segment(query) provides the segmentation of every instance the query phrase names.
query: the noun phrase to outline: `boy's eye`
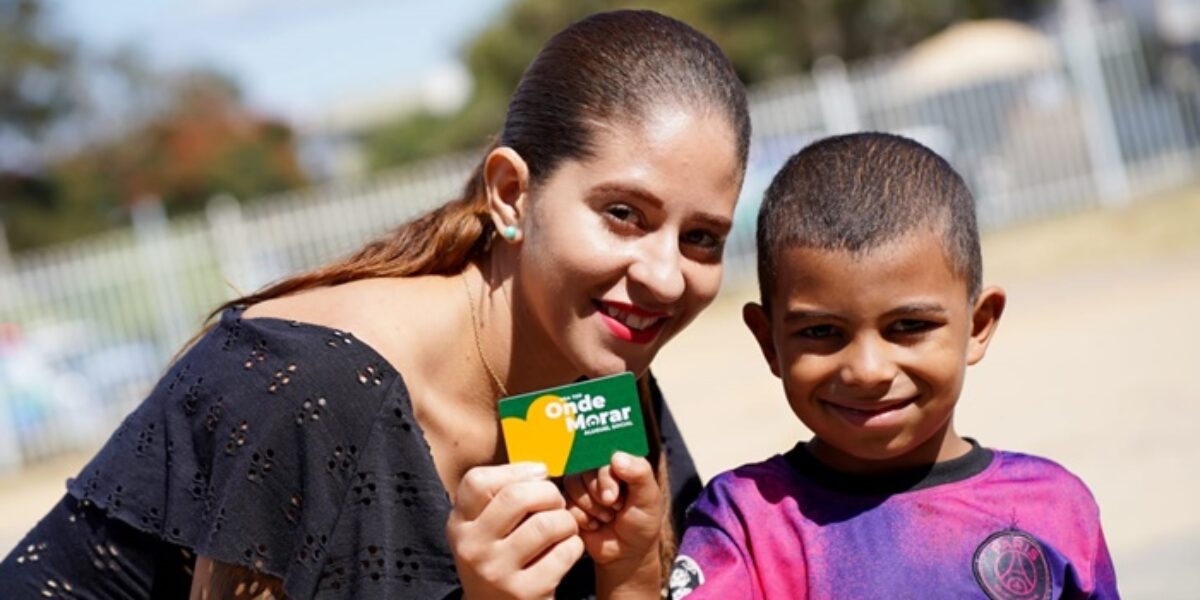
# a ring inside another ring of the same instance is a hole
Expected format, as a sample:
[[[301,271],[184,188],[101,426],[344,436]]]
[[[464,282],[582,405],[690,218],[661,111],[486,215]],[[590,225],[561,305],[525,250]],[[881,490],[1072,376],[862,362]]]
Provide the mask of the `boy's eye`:
[[[900,334],[907,334],[924,332],[933,329],[938,325],[934,322],[914,319],[903,319],[892,324],[891,328],[892,332]]]
[[[811,339],[828,339],[836,336],[840,333],[837,328],[831,325],[815,325],[803,329],[798,332],[800,336]]]

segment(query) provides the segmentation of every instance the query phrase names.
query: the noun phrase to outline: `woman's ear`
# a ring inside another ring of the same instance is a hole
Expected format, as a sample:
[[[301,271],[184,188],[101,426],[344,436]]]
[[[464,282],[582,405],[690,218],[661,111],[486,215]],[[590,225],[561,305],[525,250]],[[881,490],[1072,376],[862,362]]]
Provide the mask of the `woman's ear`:
[[[996,287],[988,287],[981,291],[975,303],[971,318],[971,329],[967,352],[967,364],[973,365],[979,362],[984,356],[1006,305],[1006,295],[1002,288]]]
[[[492,150],[485,159],[483,177],[490,215],[497,230],[506,241],[517,242],[522,236],[522,222],[527,203],[527,194],[529,186],[529,172],[527,163],[514,149],[505,146],[501,146]]]
[[[743,307],[742,313],[744,322],[753,335],[771,371],[776,377],[780,377],[780,369],[778,361],[778,354],[775,346],[773,329],[768,311],[764,306],[754,302],[748,302]]]

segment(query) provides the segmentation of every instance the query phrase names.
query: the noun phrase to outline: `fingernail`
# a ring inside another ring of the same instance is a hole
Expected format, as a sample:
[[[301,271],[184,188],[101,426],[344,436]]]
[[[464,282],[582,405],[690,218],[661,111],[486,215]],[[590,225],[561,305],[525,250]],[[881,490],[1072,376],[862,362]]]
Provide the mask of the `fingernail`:
[[[586,524],[585,528],[591,531],[594,531],[599,528],[600,525],[594,520],[589,519]]]
[[[623,507],[624,506],[623,502],[619,501],[617,502],[616,502],[612,505],[612,509],[619,512]]]
[[[602,501],[606,504],[611,506],[617,499],[617,492],[611,489],[607,489],[602,492],[601,497]]]
[[[546,465],[544,463],[536,462],[526,462],[520,464],[521,472],[530,477],[545,477],[548,473]]]
[[[598,514],[596,518],[605,523],[611,522],[613,518],[613,514],[606,511],[607,512],[602,512]]]
[[[620,468],[627,468],[631,466],[631,456],[621,451],[618,451],[613,454],[612,461],[614,465]]]

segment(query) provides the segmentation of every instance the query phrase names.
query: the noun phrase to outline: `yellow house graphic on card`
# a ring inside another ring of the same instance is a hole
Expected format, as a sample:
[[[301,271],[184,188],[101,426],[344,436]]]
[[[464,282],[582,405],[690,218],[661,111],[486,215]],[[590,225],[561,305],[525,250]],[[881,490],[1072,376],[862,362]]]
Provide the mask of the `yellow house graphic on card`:
[[[640,402],[635,381],[630,372],[503,399],[499,405],[502,429],[510,462],[532,461],[545,463],[551,476],[567,475],[607,465],[614,451],[620,450],[638,456],[646,456],[648,448]]]

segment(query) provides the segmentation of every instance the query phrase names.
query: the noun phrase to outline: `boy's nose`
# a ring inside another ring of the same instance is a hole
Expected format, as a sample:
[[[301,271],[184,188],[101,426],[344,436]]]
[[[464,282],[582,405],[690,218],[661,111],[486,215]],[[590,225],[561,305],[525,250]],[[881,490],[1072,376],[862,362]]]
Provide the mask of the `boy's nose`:
[[[659,303],[668,304],[677,301],[683,294],[685,287],[685,280],[682,272],[681,257],[677,245],[670,235],[649,236],[645,239],[646,243],[639,246],[638,253],[628,271],[628,276],[635,284],[649,292],[653,300]]]
[[[886,344],[875,336],[867,335],[865,339],[855,339],[842,350],[845,357],[840,370],[840,378],[846,386],[857,388],[872,388],[890,384],[897,375],[897,366],[891,358]]]

